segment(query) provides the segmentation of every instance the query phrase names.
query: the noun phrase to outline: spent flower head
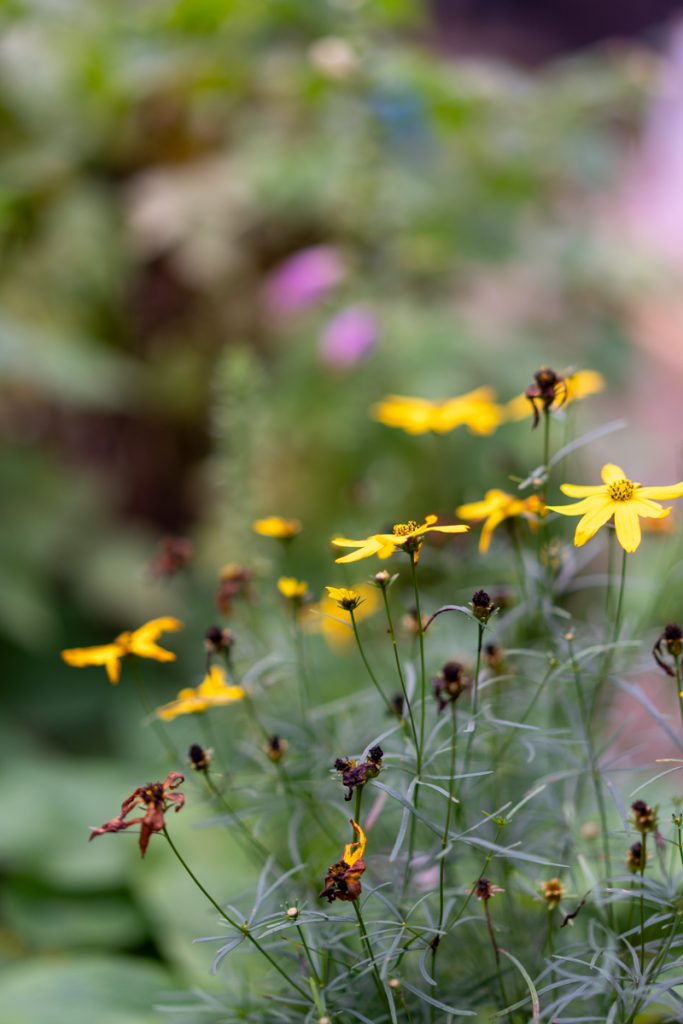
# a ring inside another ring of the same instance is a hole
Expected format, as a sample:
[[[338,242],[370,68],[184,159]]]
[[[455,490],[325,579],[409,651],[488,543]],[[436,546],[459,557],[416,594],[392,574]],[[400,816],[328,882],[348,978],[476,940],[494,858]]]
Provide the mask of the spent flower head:
[[[566,890],[562,882],[558,878],[553,878],[541,884],[541,893],[546,903],[549,910],[555,909],[560,903],[565,896]]]
[[[655,831],[657,826],[657,808],[650,807],[644,800],[637,800],[631,805],[631,809],[633,817],[633,825],[635,829],[643,834],[650,832]]]
[[[178,619],[171,617],[163,617],[151,620],[136,630],[119,634],[112,643],[98,646],[63,650],[60,655],[66,663],[73,667],[104,666],[111,684],[117,684],[120,678],[122,659],[129,655],[152,659],[161,662],[175,661],[176,657],[174,653],[158,646],[156,642],[161,634],[165,632],[176,631],[182,628],[182,623]]]
[[[161,831],[165,828],[165,813],[171,806],[177,813],[184,806],[185,798],[183,794],[174,791],[183,783],[184,777],[180,772],[169,772],[164,782],[149,783],[136,789],[123,801],[119,815],[100,826],[91,830],[90,840],[102,834],[122,831],[140,824],[139,848],[144,858],[152,834]],[[145,815],[126,821],[127,817],[137,807],[145,807]]]
[[[637,841],[629,847],[626,859],[627,866],[630,872],[634,874],[639,873],[644,869],[645,865],[643,861],[643,847],[641,842]]]
[[[351,819],[351,825],[358,839],[345,846],[343,855],[340,861],[330,866],[325,877],[324,888],[320,894],[320,898],[326,898],[330,903],[337,899],[348,902],[357,900],[361,892],[361,886],[360,879],[366,868],[363,858],[367,842],[366,837],[360,825]]]
[[[470,604],[473,614],[481,623],[486,624],[496,609],[495,605],[486,591],[482,590],[478,590],[473,595]]]
[[[671,500],[683,496],[683,482],[662,486],[643,486],[627,478],[623,469],[613,464],[605,464],[601,470],[602,485],[582,485],[562,484],[560,490],[568,496],[582,499],[575,503],[561,506],[548,506],[548,509],[563,515],[581,517],[576,529],[574,541],[576,546],[582,546],[603,526],[613,517],[618,541],[625,551],[632,552],[638,548],[641,538],[640,518],[662,518],[669,514],[671,508],[664,508],[654,499]]]
[[[481,876],[478,880],[473,890],[472,890],[478,900],[487,902],[496,894],[504,892],[504,889],[490,882],[490,880]]]
[[[652,649],[653,656],[658,665],[671,677],[676,677],[676,668],[680,661],[683,650],[683,631],[677,623],[668,623],[658,637]],[[671,660],[672,664],[667,661],[667,657]]]
[[[563,406],[605,390],[605,381],[601,374],[593,370],[587,370],[572,372],[565,371],[560,375],[551,370],[546,369],[538,371],[530,388],[524,393],[512,399],[505,407],[506,419],[517,420],[525,419],[531,415],[536,423],[540,413],[545,407],[545,402],[549,400],[548,410],[551,414]],[[552,380],[551,374],[556,377],[554,398],[550,400],[550,388]],[[540,383],[537,378],[542,375]]]
[[[443,665],[438,676],[432,680],[434,695],[438,703],[438,711],[442,712],[449,703],[453,704],[470,684],[470,679],[460,662],[450,661]]]
[[[219,584],[216,592],[215,601],[218,611],[227,618],[232,612],[233,603],[237,598],[242,598],[248,601],[251,599],[251,588],[252,574],[250,570],[243,566],[235,563],[229,563],[221,569],[219,577]]]
[[[335,761],[334,767],[341,776],[342,783],[347,789],[344,799],[350,802],[354,789],[364,786],[369,780],[377,777],[381,771],[384,752],[381,746],[377,745],[370,748],[365,761],[359,764],[355,759],[339,758]]]
[[[188,753],[188,760],[193,770],[198,771],[206,772],[210,766],[213,756],[213,748],[206,748],[199,744],[194,743],[190,747]]]
[[[266,755],[272,762],[277,763],[285,756],[289,745],[288,741],[276,734],[272,734],[268,739],[263,749]]]

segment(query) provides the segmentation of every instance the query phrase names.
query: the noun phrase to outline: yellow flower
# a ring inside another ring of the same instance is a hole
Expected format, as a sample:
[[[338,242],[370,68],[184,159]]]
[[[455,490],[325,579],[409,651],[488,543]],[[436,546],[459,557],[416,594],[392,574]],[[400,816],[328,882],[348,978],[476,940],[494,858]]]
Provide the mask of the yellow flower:
[[[572,402],[603,391],[605,387],[605,381],[601,374],[592,370],[579,371],[562,378],[555,388],[556,398],[551,408],[551,412]],[[533,415],[533,407],[526,394],[521,394],[509,401],[504,408],[505,419],[514,421],[521,420]]]
[[[329,647],[333,649],[341,649],[354,640],[353,633],[350,624],[350,618],[348,614],[342,619],[339,613],[340,609],[346,612],[336,595],[338,593],[352,594],[359,598],[359,603],[354,608],[355,621],[359,623],[376,613],[380,606],[380,598],[376,587],[366,583],[359,583],[351,589],[327,587],[328,594],[315,604],[310,606],[306,610],[305,626],[307,631],[321,633]]]
[[[297,519],[287,519],[277,516],[271,516],[264,518],[255,520],[252,525],[252,529],[261,536],[283,540],[290,540],[301,531],[301,522]]]
[[[435,526],[439,518],[435,515],[428,515],[420,526],[414,521],[394,525],[392,534],[376,534],[361,540],[355,540],[339,537],[333,539],[332,543],[338,547],[357,548],[352,553],[336,559],[337,564],[351,562],[375,555],[380,558],[387,558],[398,548],[402,548],[417,555],[425,534],[429,532],[452,533],[463,533],[469,531],[469,526],[457,525]]]
[[[277,583],[277,588],[282,595],[289,600],[301,602],[307,592],[308,588],[307,582],[298,580],[292,577],[281,577]]]
[[[407,396],[391,395],[372,406],[370,412],[374,419],[388,426],[400,428],[410,434],[418,435],[432,431],[441,434],[449,432],[462,425],[466,425],[473,434],[486,435],[493,433],[504,419],[502,408],[495,401],[495,392],[487,387],[481,387],[461,396],[436,402],[421,398]]]
[[[354,610],[361,604],[364,599],[357,591],[351,589],[338,587],[326,586],[326,588],[329,598],[336,602],[339,608],[349,611]]]
[[[490,489],[482,501],[461,505],[456,510],[456,514],[461,518],[475,522],[485,520],[480,536],[479,549],[480,553],[486,553],[489,548],[492,534],[496,527],[507,518],[516,517],[525,517],[533,528],[536,524],[538,515],[543,514],[543,503],[536,494],[523,499],[497,489]]]
[[[228,685],[223,668],[213,665],[198,688],[184,688],[179,693],[177,699],[157,709],[156,713],[158,717],[165,721],[169,721],[180,715],[204,712],[212,707],[223,706],[241,700],[245,697],[245,691],[241,686]]]
[[[343,860],[348,867],[353,867],[357,862],[363,858],[367,843],[366,837],[361,827],[352,818],[351,823],[354,831],[358,837],[357,841],[347,844],[344,849]]]
[[[176,657],[174,653],[157,646],[156,641],[163,632],[176,631],[182,628],[182,624],[178,619],[171,617],[162,617],[150,621],[134,631],[121,633],[113,642],[105,645],[63,650],[60,654],[66,663],[75,667],[98,665],[104,666],[111,684],[118,684],[121,672],[121,659],[130,654],[163,662],[175,661]]]
[[[561,485],[560,490],[567,496],[584,499],[570,505],[546,507],[563,515],[582,517],[577,525],[574,541],[576,546],[583,546],[613,515],[618,540],[624,551],[633,552],[638,548],[641,540],[639,517],[659,519],[668,515],[671,509],[665,509],[654,499],[671,500],[683,496],[683,482],[667,486],[643,486],[628,479],[621,467],[607,463],[601,470],[603,485],[593,486]]]

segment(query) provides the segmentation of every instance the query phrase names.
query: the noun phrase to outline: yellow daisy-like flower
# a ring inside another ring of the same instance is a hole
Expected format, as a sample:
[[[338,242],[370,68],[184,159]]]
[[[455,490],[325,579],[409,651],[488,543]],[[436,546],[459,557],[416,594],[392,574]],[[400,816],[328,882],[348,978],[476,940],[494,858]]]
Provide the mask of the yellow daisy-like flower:
[[[228,685],[224,670],[220,666],[213,665],[198,688],[185,688],[180,691],[176,700],[160,707],[156,711],[157,716],[165,721],[169,721],[181,715],[203,712],[213,707],[222,706],[241,700],[245,697],[246,692],[241,686]]]
[[[483,500],[459,506],[455,514],[464,519],[476,522],[485,520],[480,536],[479,550],[482,554],[489,550],[492,534],[496,527],[506,519],[513,517],[525,517],[532,528],[537,524],[539,515],[543,515],[543,503],[536,494],[523,499],[498,489],[492,489],[487,491]]]
[[[583,370],[563,377],[560,383],[555,388],[556,398],[550,410],[554,411],[573,402],[603,391],[605,387],[605,380],[599,372],[591,370]],[[533,408],[526,394],[521,394],[509,401],[504,408],[505,419],[515,421],[525,419],[533,415]]]
[[[279,591],[286,599],[301,602],[308,591],[308,583],[297,579],[293,577],[281,577],[276,584]]]
[[[350,617],[347,613],[342,619],[340,611],[348,612],[341,604],[336,594],[356,595],[360,601],[354,608],[355,623],[360,623],[377,612],[380,606],[380,597],[376,587],[366,583],[358,583],[352,589],[327,587],[328,594],[322,597],[320,601],[306,608],[305,629],[310,632],[320,633],[329,647],[339,651],[354,641],[354,636],[350,623]]]
[[[639,517],[660,519],[668,515],[672,509],[662,507],[655,499],[668,500],[683,497],[683,482],[667,486],[643,486],[628,479],[621,467],[607,463],[600,472],[604,484],[596,486],[562,484],[560,490],[568,496],[583,499],[571,505],[546,507],[562,515],[582,517],[577,525],[574,541],[576,546],[582,546],[604,525],[613,517],[619,543],[626,552],[634,552],[642,541]]]
[[[391,395],[372,406],[370,412],[374,419],[388,426],[402,429],[410,434],[417,435],[431,432],[443,434],[465,424],[473,434],[486,435],[493,433],[504,419],[503,410],[495,401],[495,392],[487,387],[481,387],[461,396],[436,402],[416,397]]]
[[[178,619],[171,617],[162,617],[150,621],[134,631],[124,632],[118,635],[113,642],[105,645],[63,650],[60,655],[66,663],[75,667],[82,667],[94,665],[105,667],[110,682],[115,685],[119,682],[121,671],[121,659],[130,654],[163,662],[175,661],[176,657],[174,653],[158,646],[156,642],[161,634],[168,631],[176,631],[182,628],[182,624]]]
[[[252,529],[258,534],[262,536],[282,540],[290,540],[300,532],[302,527],[301,522],[297,519],[288,519],[277,516],[271,516],[255,520],[252,525]]]
[[[338,587],[326,586],[325,588],[330,599],[337,603],[338,608],[349,611],[354,610],[361,604],[364,599],[357,591],[351,589]]]
[[[332,543],[338,547],[356,548],[356,550],[337,559],[337,563],[353,562],[367,557],[376,556],[383,559],[392,555],[398,547],[414,553],[416,558],[425,535],[429,532],[452,533],[463,533],[469,531],[469,527],[464,525],[455,525],[437,526],[438,517],[432,514],[425,517],[424,523],[420,526],[414,521],[394,525],[392,534],[376,534],[361,540],[355,540],[339,537],[333,539]]]

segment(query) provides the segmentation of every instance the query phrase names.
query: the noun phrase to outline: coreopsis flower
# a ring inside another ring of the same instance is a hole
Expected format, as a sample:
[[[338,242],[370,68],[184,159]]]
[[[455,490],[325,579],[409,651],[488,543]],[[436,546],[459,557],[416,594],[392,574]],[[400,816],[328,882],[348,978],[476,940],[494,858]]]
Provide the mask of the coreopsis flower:
[[[470,681],[468,675],[460,663],[453,661],[448,661],[442,668],[438,676],[432,680],[434,695],[438,703],[438,709],[441,713],[449,703],[454,703],[467,687]]]
[[[481,589],[474,593],[470,602],[470,606],[473,614],[481,623],[486,624],[496,609],[496,606],[491,599],[488,593]]]
[[[199,744],[192,744],[189,749],[188,754],[188,760],[193,770],[198,771],[206,772],[210,766],[213,756],[213,749],[204,747]]]
[[[486,877],[480,877],[473,890],[473,892],[477,899],[487,903],[494,895],[505,891],[506,890],[492,883]]]
[[[293,577],[280,577],[277,583],[277,588],[281,595],[298,607],[301,605],[308,591],[308,583],[305,581],[301,581]]]
[[[336,559],[337,563],[353,562],[367,557],[376,556],[380,558],[388,558],[399,548],[417,557],[426,534],[431,532],[448,533],[463,533],[468,531],[470,527],[463,525],[451,525],[437,526],[438,518],[435,514],[426,515],[423,525],[419,525],[414,521],[394,525],[392,534],[376,534],[361,540],[353,540],[336,536],[331,542],[338,547],[355,548],[351,553]]]
[[[606,463],[601,470],[602,485],[591,486],[562,484],[559,489],[568,496],[583,499],[573,504],[561,506],[547,506],[549,510],[568,516],[582,516],[576,528],[574,542],[576,546],[582,546],[604,525],[613,517],[618,541],[625,551],[632,552],[638,548],[641,538],[639,518],[661,518],[667,516],[672,509],[662,507],[656,499],[671,500],[683,496],[683,482],[665,486],[643,486],[628,479],[620,466]]]
[[[533,529],[544,512],[543,502],[536,494],[525,498],[513,495],[499,489],[489,489],[481,501],[461,505],[455,510],[459,518],[475,522],[484,521],[479,542],[479,552],[486,553],[489,549],[492,535],[495,529],[504,521],[510,518],[521,517],[527,520]]]
[[[534,377],[534,384],[524,393],[510,400],[505,407],[505,415],[508,420],[520,420],[532,415],[536,424],[541,411],[555,412],[563,406],[604,390],[605,382],[601,374],[596,371],[588,370],[561,375],[547,369],[541,369]]]
[[[366,782],[378,776],[382,768],[383,749],[377,744],[370,749],[365,761],[359,764],[356,760],[338,758],[335,762],[334,768],[341,776],[342,783],[348,790],[344,797],[345,801],[351,801],[354,789],[364,786]]]
[[[555,909],[560,903],[564,897],[566,891],[565,887],[559,879],[553,878],[541,884],[541,893],[549,910]]]
[[[277,735],[271,735],[263,749],[269,759],[275,763],[281,760],[285,755],[289,745],[287,740]]]
[[[206,632],[204,638],[204,646],[208,655],[215,655],[223,653],[228,653],[232,648],[235,642],[235,635],[229,628],[221,628],[217,626],[211,626]]]
[[[252,574],[250,570],[243,566],[234,563],[230,563],[222,568],[219,578],[219,584],[216,594],[215,600],[217,608],[221,614],[227,617],[231,614],[233,601],[241,597],[250,600],[251,596],[251,586]]]
[[[657,827],[657,809],[647,805],[645,801],[637,800],[631,805],[631,809],[633,817],[633,827],[642,834],[655,831]]]
[[[284,541],[289,541],[301,532],[302,525],[299,519],[288,519],[278,516],[273,515],[265,518],[255,520],[252,525],[252,529],[259,535]]]
[[[161,831],[165,828],[164,814],[172,806],[177,813],[184,805],[185,799],[184,795],[174,791],[184,782],[184,775],[175,771],[169,773],[163,782],[150,783],[134,790],[132,794],[123,801],[119,815],[97,828],[91,828],[90,840],[102,834],[122,831],[140,824],[139,848],[144,858],[152,834]],[[144,816],[125,821],[127,817],[135,807],[145,807]]]
[[[219,665],[212,665],[202,682],[197,688],[185,688],[180,691],[177,698],[169,703],[160,707],[156,711],[157,716],[165,721],[170,721],[181,715],[201,713],[215,707],[224,706],[243,699],[246,695],[246,691],[242,687],[228,684],[224,670]]]
[[[325,588],[328,594],[329,598],[336,602],[339,608],[346,611],[355,611],[364,599],[357,591],[351,589],[338,587],[326,586]]]
[[[320,633],[329,647],[335,650],[340,650],[355,641],[348,610],[341,605],[339,600],[329,592],[317,602],[306,606],[304,624],[306,631]],[[380,598],[375,587],[366,583],[359,583],[350,588],[328,588],[326,589],[356,595],[361,599],[354,609],[355,622],[359,623],[375,614],[380,608]]]
[[[337,899],[348,902],[357,900],[361,892],[361,886],[360,879],[366,868],[363,858],[367,843],[366,837],[360,826],[352,818],[351,823],[358,840],[350,843],[345,846],[343,855],[340,861],[330,866],[326,874],[324,888],[320,894],[320,898],[326,898],[330,903]]]
[[[189,539],[182,537],[167,537],[162,539],[156,554],[147,567],[148,575],[155,580],[167,580],[172,578],[179,572],[189,566],[192,558],[192,543]]]
[[[182,624],[178,619],[171,617],[161,617],[148,622],[136,630],[119,634],[112,643],[98,646],[63,650],[60,655],[66,663],[73,667],[104,666],[111,684],[118,684],[120,677],[122,659],[129,655],[152,659],[161,662],[170,662],[176,659],[176,654],[159,646],[155,643],[163,632],[177,631],[182,628]]]
[[[407,396],[391,395],[372,406],[370,411],[373,418],[387,426],[399,428],[410,434],[416,435],[432,432],[440,434],[447,433],[465,424],[473,434],[488,435],[494,432],[504,419],[503,409],[495,402],[495,392],[487,387],[481,387],[460,396],[436,402],[421,398]]]
[[[626,859],[627,866],[630,872],[633,874],[639,873],[643,867],[643,850],[642,843],[639,841],[631,845],[628,851]]]
[[[666,660],[666,656],[672,659],[674,666],[683,653],[683,631],[677,623],[669,623],[658,638],[653,647],[652,652],[654,658],[658,665],[671,677],[675,677],[677,671]]]

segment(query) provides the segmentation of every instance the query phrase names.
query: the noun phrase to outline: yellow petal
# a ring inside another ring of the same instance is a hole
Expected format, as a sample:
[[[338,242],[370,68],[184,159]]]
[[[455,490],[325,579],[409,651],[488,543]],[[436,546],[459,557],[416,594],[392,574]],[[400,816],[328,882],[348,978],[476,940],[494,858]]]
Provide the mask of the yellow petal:
[[[344,849],[343,860],[349,867],[353,867],[363,856],[366,848],[367,842],[365,834],[359,825],[353,819],[351,822],[352,826],[359,839],[355,842],[347,844]]]
[[[74,667],[97,666],[105,665],[113,659],[120,658],[123,652],[118,644],[112,643],[105,645],[63,650],[60,655],[66,663]]]
[[[158,618],[151,620],[140,627],[131,634],[133,642],[140,640],[143,642],[157,640],[162,633],[177,631],[182,629],[182,622],[176,618],[167,616]]]
[[[369,538],[365,541],[359,542],[355,542],[358,546],[356,550],[347,555],[336,559],[336,563],[345,563],[352,562],[376,555],[380,557],[387,557],[386,551],[388,547],[388,554],[392,554],[396,545],[388,542],[379,536]],[[341,546],[351,546],[349,545],[338,545]]]
[[[639,490],[634,497],[629,503],[631,507],[635,509],[638,515],[643,518],[662,519],[668,516],[672,510],[671,507],[664,508],[656,502],[642,497]]]
[[[560,514],[569,516],[590,514],[596,507],[596,503],[602,506],[601,495],[593,495],[573,504],[560,506],[546,506],[549,511],[554,511]],[[603,497],[607,498],[606,493]]]
[[[601,473],[601,477],[606,486],[620,480],[628,479],[623,469],[615,464],[606,464],[602,468]]]
[[[582,370],[571,375],[566,379],[567,395],[567,401],[572,401],[579,400],[592,394],[598,393],[604,390],[605,386],[605,380],[599,372],[591,370]]]
[[[468,519],[475,521],[486,518],[495,510],[512,499],[512,496],[501,490],[495,489],[487,491],[483,500],[462,505],[458,507],[455,511],[459,518]]]
[[[470,526],[462,524],[452,525],[434,526],[428,528],[426,532],[457,533],[465,533],[470,530]]]
[[[593,500],[591,509],[586,512],[580,520],[576,527],[574,542],[576,546],[583,546],[611,517],[614,512],[614,503],[606,497]]]
[[[507,518],[507,514],[502,510],[498,510],[488,517],[482,529],[479,544],[479,549],[480,553],[484,554],[488,552],[493,532],[498,525]]]
[[[580,498],[599,493],[605,493],[605,485],[590,485],[586,486],[582,485],[560,484],[560,489],[564,494],[570,497]]]
[[[391,395],[372,406],[370,412],[374,419],[388,426],[402,429],[411,434],[421,434],[431,431],[434,420],[435,404],[426,399],[416,398],[408,396]]]
[[[630,503],[620,503],[615,511],[615,524],[618,542],[626,552],[634,552],[639,546],[641,539],[641,531],[637,513]]]
[[[683,496],[683,482],[667,486],[649,486],[638,488],[637,497],[648,498],[660,500],[672,500]]]

